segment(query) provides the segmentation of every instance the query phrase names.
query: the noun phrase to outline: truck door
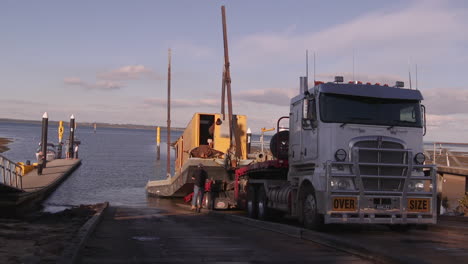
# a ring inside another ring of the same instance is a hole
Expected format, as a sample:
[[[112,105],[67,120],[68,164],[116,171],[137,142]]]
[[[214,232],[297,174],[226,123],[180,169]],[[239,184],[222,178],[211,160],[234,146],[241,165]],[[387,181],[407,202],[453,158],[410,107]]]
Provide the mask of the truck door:
[[[317,158],[318,150],[317,133],[318,135],[317,123],[318,125],[317,119],[316,102],[315,97],[311,96],[303,100],[302,122],[301,141],[301,158],[303,162],[311,162]]]
[[[301,137],[302,124],[301,126],[302,118],[302,100],[299,100],[291,104],[291,111],[289,121],[290,122],[289,129],[289,134],[290,132],[289,138],[290,138],[289,142],[290,146],[289,151],[289,158],[291,163],[296,163],[300,162],[301,158],[301,141],[302,135]]]

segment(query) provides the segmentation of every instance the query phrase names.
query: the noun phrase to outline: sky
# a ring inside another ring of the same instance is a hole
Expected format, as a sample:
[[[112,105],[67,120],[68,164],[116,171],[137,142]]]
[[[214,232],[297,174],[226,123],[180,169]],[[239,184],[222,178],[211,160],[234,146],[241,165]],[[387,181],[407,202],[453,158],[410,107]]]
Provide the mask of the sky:
[[[51,120],[67,120],[72,113],[78,122],[96,122],[166,126],[167,73],[168,49],[172,49],[172,126],[185,127],[195,112],[220,112],[221,81],[224,60],[220,6],[226,5],[234,113],[247,115],[249,126],[255,134],[263,127],[275,127],[277,118],[289,114],[289,99],[299,92],[299,77],[305,75],[305,51],[309,50],[309,74],[311,81],[314,69],[312,59],[315,52],[315,72],[317,80],[332,81],[334,75],[343,75],[346,81],[355,80],[394,84],[398,80],[404,81],[407,87],[410,70],[415,88],[417,66],[418,89],[422,92],[427,109],[428,129],[425,141],[468,142],[468,87],[466,83],[468,54],[468,3],[464,1],[373,1],[369,0],[343,1],[247,1],[189,1],[104,1],[16,1],[2,0],[0,4],[0,118],[7,118],[39,120],[46,110]]]

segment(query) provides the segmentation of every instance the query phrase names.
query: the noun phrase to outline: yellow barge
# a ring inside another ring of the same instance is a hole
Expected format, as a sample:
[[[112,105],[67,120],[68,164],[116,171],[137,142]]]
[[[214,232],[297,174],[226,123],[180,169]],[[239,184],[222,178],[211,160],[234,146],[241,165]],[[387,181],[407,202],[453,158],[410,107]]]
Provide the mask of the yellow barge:
[[[222,114],[212,113],[195,113],[181,136],[177,140],[174,146],[176,155],[174,175],[162,180],[148,181],[146,188],[147,194],[151,196],[172,197],[181,197],[185,196],[193,191],[193,182],[191,179],[191,173],[201,162],[208,174],[209,179],[219,182],[232,182],[234,176],[230,168],[247,165],[253,160],[247,160],[247,117],[244,115],[233,115],[233,140],[236,146],[235,150],[229,150],[231,144],[229,122],[227,116],[224,121]]]

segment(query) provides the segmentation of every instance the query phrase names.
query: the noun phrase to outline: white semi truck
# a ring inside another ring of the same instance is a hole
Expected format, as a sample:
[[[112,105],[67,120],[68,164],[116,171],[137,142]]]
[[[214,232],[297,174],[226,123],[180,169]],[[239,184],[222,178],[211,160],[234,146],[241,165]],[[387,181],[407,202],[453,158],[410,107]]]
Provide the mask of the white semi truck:
[[[301,89],[299,95],[291,99],[289,116],[280,118],[278,125],[282,119],[289,118],[289,131],[280,131],[271,139],[270,148],[277,159],[253,164],[236,171],[236,186],[235,195],[240,206],[246,209],[250,217],[264,219],[274,214],[286,214],[298,218],[306,228],[317,229],[324,224],[338,223],[371,224],[387,224],[397,228],[404,228],[411,224],[435,224],[437,220],[436,199],[436,173],[434,165],[425,165],[425,157],[423,149],[423,136],[425,132],[425,109],[421,102],[423,98],[419,90],[403,89],[403,82],[397,82],[395,86],[355,82],[343,83],[343,78],[337,75],[334,82],[315,82],[314,87],[307,89],[307,77],[301,77]]]

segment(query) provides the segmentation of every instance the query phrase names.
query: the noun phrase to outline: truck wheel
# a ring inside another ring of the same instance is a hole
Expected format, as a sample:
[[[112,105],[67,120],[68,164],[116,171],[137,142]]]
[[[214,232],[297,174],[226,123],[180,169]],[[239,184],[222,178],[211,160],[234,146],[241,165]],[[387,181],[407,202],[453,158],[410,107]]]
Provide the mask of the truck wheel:
[[[256,196],[256,190],[254,186],[250,184],[248,185],[247,196],[247,211],[248,217],[255,219],[258,217],[258,207]]]
[[[214,199],[215,201],[214,193],[210,192],[206,192],[204,196],[204,200],[203,204],[204,208],[208,209],[209,210],[214,210]]]
[[[305,190],[306,192],[303,199],[302,204],[302,214],[303,224],[305,228],[310,229],[317,230],[321,228],[323,224],[323,220],[322,216],[318,213],[317,204],[317,203],[314,192],[311,190]]]
[[[270,217],[270,210],[267,206],[267,198],[268,200],[265,189],[262,185],[258,191],[257,194],[258,214],[258,219],[263,220],[268,220]]]

